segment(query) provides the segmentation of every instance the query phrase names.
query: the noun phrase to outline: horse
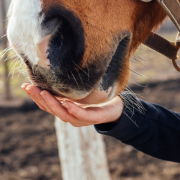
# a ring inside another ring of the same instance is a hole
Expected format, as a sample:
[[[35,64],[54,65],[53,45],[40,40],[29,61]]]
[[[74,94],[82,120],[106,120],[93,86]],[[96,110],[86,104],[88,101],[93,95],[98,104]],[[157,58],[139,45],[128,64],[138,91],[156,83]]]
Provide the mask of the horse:
[[[32,83],[42,89],[51,92],[54,96],[58,97],[71,99],[75,101],[87,104],[96,104],[109,101],[124,91],[128,83],[130,71],[129,62],[130,57],[136,50],[141,43],[145,41],[152,31],[159,27],[166,18],[167,14],[157,1],[153,1],[146,3],[139,0],[25,0],[13,0],[9,8],[8,15],[8,20],[7,36],[10,44],[18,55],[26,65],[29,78]]]

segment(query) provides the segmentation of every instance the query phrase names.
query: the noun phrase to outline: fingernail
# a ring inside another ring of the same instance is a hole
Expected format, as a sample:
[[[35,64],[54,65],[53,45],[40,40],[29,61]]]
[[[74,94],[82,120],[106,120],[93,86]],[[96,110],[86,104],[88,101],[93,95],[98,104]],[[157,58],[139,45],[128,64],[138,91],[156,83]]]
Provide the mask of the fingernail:
[[[33,89],[32,89],[29,87],[28,86],[25,90],[32,95],[34,95],[35,94]]]
[[[46,102],[48,100],[47,96],[45,92],[42,92],[40,93],[41,95],[44,99]]]
[[[20,87],[23,88],[27,87],[26,86],[26,84],[24,84]]]
[[[68,109],[69,107],[69,105],[65,102],[63,102],[62,105],[63,106]]]

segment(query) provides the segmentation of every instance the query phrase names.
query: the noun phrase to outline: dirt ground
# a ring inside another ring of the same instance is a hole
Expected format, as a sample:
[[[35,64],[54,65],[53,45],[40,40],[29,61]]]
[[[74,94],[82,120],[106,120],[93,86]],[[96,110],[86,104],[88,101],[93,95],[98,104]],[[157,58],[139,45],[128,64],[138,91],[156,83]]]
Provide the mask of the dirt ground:
[[[53,116],[37,109],[37,106],[31,102],[28,102],[17,108],[13,108],[1,107],[0,110],[0,180],[61,180],[61,176],[60,163],[58,158],[58,154],[56,138],[54,126],[54,120]],[[162,161],[151,157],[140,152],[129,146],[127,146],[110,137],[104,137],[105,141],[110,172],[113,180],[180,180],[180,165],[176,163]],[[180,79],[172,80],[156,83],[152,83],[147,87],[140,87],[132,88],[134,91],[148,101],[157,103],[175,111],[180,111],[179,101],[180,103]]]

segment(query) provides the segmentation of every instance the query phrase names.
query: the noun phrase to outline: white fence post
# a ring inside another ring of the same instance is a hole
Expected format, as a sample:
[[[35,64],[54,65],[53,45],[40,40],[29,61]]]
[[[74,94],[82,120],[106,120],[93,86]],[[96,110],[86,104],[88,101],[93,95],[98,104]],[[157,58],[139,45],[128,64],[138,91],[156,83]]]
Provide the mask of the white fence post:
[[[104,143],[102,136],[97,133],[92,126],[88,127],[76,128],[72,127],[69,123],[63,123],[60,119],[56,118],[55,124],[57,135],[59,150],[60,159],[62,171],[63,180],[110,180],[109,169],[108,170],[107,160]]]

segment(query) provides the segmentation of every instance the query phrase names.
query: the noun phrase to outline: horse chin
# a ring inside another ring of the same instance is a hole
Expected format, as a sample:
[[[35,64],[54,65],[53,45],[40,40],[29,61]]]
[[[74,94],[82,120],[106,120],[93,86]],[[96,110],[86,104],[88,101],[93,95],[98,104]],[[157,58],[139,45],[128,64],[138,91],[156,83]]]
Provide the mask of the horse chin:
[[[114,87],[110,87],[107,91],[104,91],[100,89],[96,89],[92,91],[89,95],[84,98],[80,99],[73,99],[58,97],[56,95],[56,99],[58,99],[60,101],[68,100],[69,101],[77,103],[84,105],[90,105],[90,106],[106,103],[112,99],[113,99],[115,95],[114,92]]]
[[[107,91],[97,90],[92,91],[88,96],[82,99],[76,101],[77,103],[86,104],[99,104],[104,103],[110,100],[112,96],[113,91],[113,87],[110,87]]]

